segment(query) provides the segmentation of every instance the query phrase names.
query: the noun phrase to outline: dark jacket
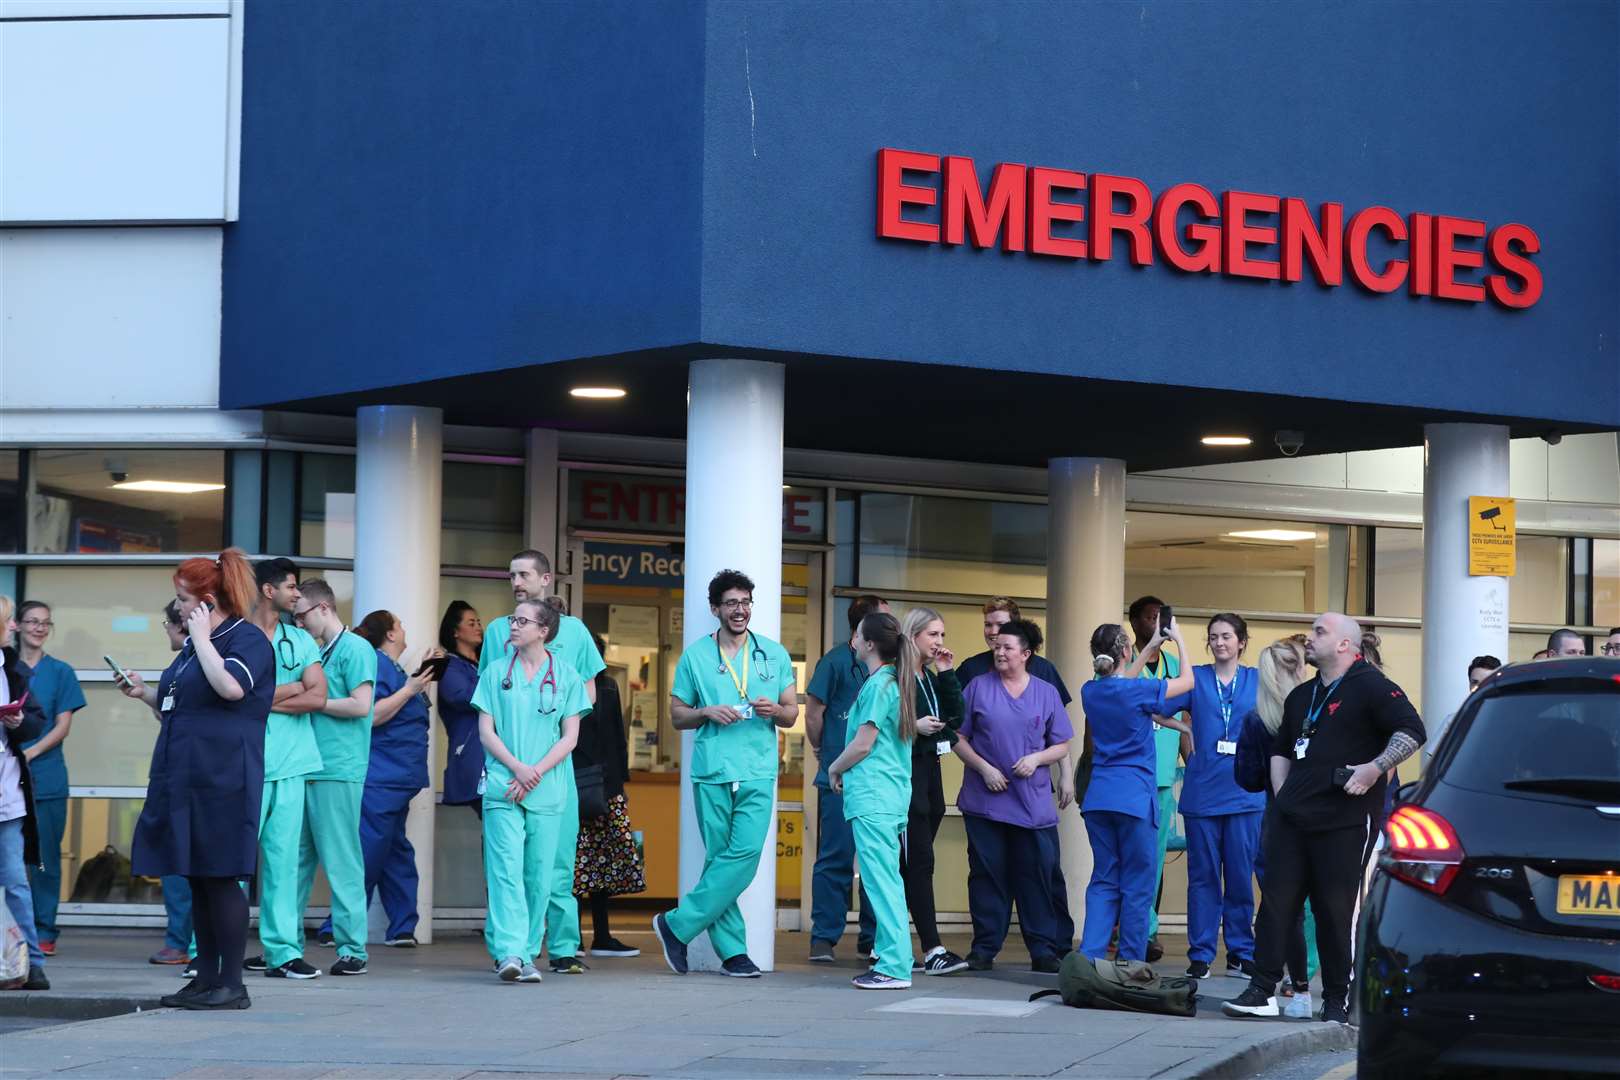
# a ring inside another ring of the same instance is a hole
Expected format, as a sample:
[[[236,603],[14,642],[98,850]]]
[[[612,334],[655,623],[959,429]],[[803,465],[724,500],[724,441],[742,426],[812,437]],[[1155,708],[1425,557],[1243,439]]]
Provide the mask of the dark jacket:
[[[26,809],[23,821],[24,861],[27,866],[42,869],[39,847],[33,788],[29,765],[21,746],[45,733],[50,723],[41,706],[31,697],[24,706],[22,724],[14,730],[0,725],[0,751],[13,755],[20,767],[21,787]],[[7,647],[3,650],[3,668],[12,701],[20,700],[28,690],[32,672],[20,662],[15,648]]]
[[[575,767],[598,765],[603,769],[603,791],[607,798],[623,795],[629,776],[628,744],[619,691],[616,681],[604,671],[595,678],[596,700],[594,708],[581,719],[579,736],[572,757]]]
[[[1244,718],[1238,739],[1234,763],[1234,778],[1239,787],[1251,793],[1265,792],[1270,799],[1270,760],[1273,742],[1271,733],[1266,730],[1264,722],[1256,710],[1251,710]]]
[[[913,757],[938,760],[938,744],[943,743],[948,747],[954,745],[958,738],[956,734],[962,723],[964,714],[962,688],[956,672],[952,670],[937,672],[925,668],[923,673],[938,704],[938,719],[943,720],[947,728],[934,736],[917,735],[913,741]],[[934,714],[934,702],[914,680],[917,716],[922,717]]]

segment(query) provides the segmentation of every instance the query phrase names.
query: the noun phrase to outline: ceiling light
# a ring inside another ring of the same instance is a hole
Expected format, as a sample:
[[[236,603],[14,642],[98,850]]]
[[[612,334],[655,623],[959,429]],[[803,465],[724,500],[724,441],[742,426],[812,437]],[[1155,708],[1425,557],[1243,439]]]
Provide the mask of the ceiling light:
[[[1215,447],[1238,447],[1251,445],[1253,440],[1249,437],[1238,435],[1209,435],[1200,439],[1203,445]]]
[[[192,494],[224,490],[226,485],[222,483],[202,483],[158,480],[119,481],[111,485],[113,489],[128,491],[171,494]]]
[[[1295,542],[1315,539],[1316,535],[1315,531],[1284,529],[1257,529],[1230,532],[1224,535],[1230,538],[1282,542]]]
[[[627,392],[623,388],[583,386],[572,388],[570,392],[571,396],[578,398],[603,400],[624,398]]]

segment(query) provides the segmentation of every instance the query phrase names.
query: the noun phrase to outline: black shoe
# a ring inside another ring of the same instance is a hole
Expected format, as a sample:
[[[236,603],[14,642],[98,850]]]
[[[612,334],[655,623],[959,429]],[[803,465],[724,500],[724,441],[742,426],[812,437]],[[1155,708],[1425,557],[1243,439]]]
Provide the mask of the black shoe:
[[[1226,968],[1226,976],[1236,978],[1252,978],[1254,973],[1252,961],[1243,959],[1228,957]]]
[[[1044,956],[1031,959],[1031,971],[1046,974],[1057,974],[1060,969],[1060,960],[1054,956]]]
[[[1202,980],[1210,977],[1211,971],[1208,963],[1203,961],[1194,960],[1190,962],[1186,972],[1187,977]]]
[[[724,961],[722,965],[722,973],[728,976],[739,978],[761,978],[762,972],[746,954],[740,954]]]
[[[1251,985],[1237,998],[1223,1003],[1222,1010],[1226,1015],[1241,1018],[1276,1018],[1280,1013],[1274,997],[1257,987]]]
[[[314,967],[299,957],[291,960],[275,968],[266,970],[264,973],[267,977],[300,980],[310,980],[320,977],[322,973],[321,969]]]
[[[822,963],[835,963],[834,943],[817,939],[812,939],[807,959],[811,962]]]
[[[386,947],[401,948],[417,948],[419,944],[413,933],[406,933],[386,939],[383,943]]]
[[[924,974],[931,976],[942,976],[956,973],[967,968],[970,962],[942,947],[930,953],[922,962],[921,969]]]
[[[331,948],[336,946],[334,933],[330,931],[323,931],[317,934],[316,942],[319,946]]]
[[[201,993],[189,996],[182,1000],[180,1007],[193,1011],[238,1010],[248,1009],[252,1004],[245,987],[216,987]]]
[[[160,998],[160,1005],[169,1008],[182,1008],[186,1000],[207,992],[211,988],[201,985],[200,980],[194,978],[174,994],[164,996]]]
[[[687,945],[680,941],[668,925],[665,915],[661,913],[655,916],[652,925],[661,947],[666,963],[673,972],[679,975],[684,975],[688,972]]]
[[[1146,960],[1150,963],[1155,963],[1162,959],[1164,955],[1164,950],[1156,935],[1149,939],[1146,951]]]
[[[335,976],[353,976],[364,975],[368,973],[367,961],[354,957],[341,957],[331,966],[330,973]]]
[[[970,951],[967,960],[967,965],[970,970],[975,971],[987,971],[992,970],[994,966],[994,962],[993,958],[987,958]]]
[[[1333,1023],[1348,1026],[1350,1022],[1348,1011],[1344,998],[1336,996],[1324,996],[1324,1002],[1321,1017],[1322,1022]]]
[[[592,941],[588,954],[594,956],[629,958],[641,956],[641,950],[610,936],[606,938]]]
[[[26,991],[42,991],[51,989],[51,985],[43,968],[37,967],[30,967],[26,979],[21,988]]]
[[[858,958],[870,961],[874,959],[875,943],[868,941],[858,941],[856,951]]]
[[[568,957],[552,958],[550,962],[550,969],[556,974],[563,974],[572,975],[583,974],[586,969],[584,964],[575,956],[566,956]]]
[[[244,959],[243,966],[244,971],[257,972],[265,972],[268,968],[267,958],[263,955],[258,955]]]

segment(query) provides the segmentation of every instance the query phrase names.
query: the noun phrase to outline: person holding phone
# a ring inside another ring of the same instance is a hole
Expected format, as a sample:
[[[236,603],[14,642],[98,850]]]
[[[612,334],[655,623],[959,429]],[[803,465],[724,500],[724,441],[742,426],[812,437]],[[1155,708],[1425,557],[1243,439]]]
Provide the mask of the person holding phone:
[[[1194,751],[1186,715],[1180,715],[1180,725],[1167,723],[1165,717],[1155,717],[1154,726],[1156,796],[1159,804],[1154,899],[1149,915],[1148,961],[1157,961],[1164,953],[1157,939],[1159,922],[1158,909],[1162,896],[1164,866],[1178,808],[1174,786],[1182,777],[1181,763],[1187,761]],[[1137,677],[1162,681],[1175,678],[1181,674],[1184,661],[1182,656],[1164,651],[1162,645],[1170,640],[1167,633],[1174,612],[1158,598],[1150,595],[1139,598],[1129,606],[1128,620],[1135,639],[1135,651],[1145,659]],[[1158,646],[1152,645],[1152,639],[1157,632],[1162,643]]]
[[[33,810],[34,798],[29,763],[22,749],[23,742],[37,738],[48,726],[44,713],[31,703],[29,669],[21,661],[14,646],[17,625],[13,617],[13,602],[9,596],[0,595],[0,891],[28,946],[30,966],[24,981],[14,989],[41,991],[50,989],[34,921],[34,907],[28,871],[39,860],[39,839]]]
[[[448,661],[438,687],[437,700],[439,719],[445,730],[447,750],[442,787],[442,803],[448,806],[467,806],[482,819],[482,801],[478,788],[485,769],[485,759],[478,731],[478,714],[471,702],[479,677],[479,658],[485,632],[479,612],[464,600],[450,602],[441,621],[438,641]]]
[[[194,965],[194,938],[192,924],[192,904],[189,884],[184,876],[171,874],[160,879],[166,917],[165,945],[147,959],[150,964],[166,966],[187,965],[187,978],[195,977]],[[185,629],[175,601],[170,600],[163,610],[162,625],[171,653],[177,653],[183,648],[186,638]],[[123,668],[105,655],[104,660],[113,671],[117,685],[121,688],[123,684]],[[155,708],[152,715],[161,722],[162,716]]]
[[[1081,701],[1092,742],[1092,773],[1080,806],[1093,854],[1093,873],[1086,890],[1086,913],[1078,951],[1094,961],[1106,958],[1113,930],[1118,925],[1118,959],[1147,962],[1149,916],[1152,907],[1155,878],[1154,851],[1161,809],[1156,790],[1155,722],[1163,722],[1178,731],[1185,730],[1166,703],[1193,688],[1191,671],[1166,680],[1138,680],[1150,652],[1135,650],[1131,636],[1117,622],[1098,625],[1089,642],[1097,678],[1082,687]],[[1154,653],[1168,639],[1184,651],[1179,627],[1171,620],[1167,634],[1157,629],[1147,643]]]
[[[258,826],[262,802],[266,727],[275,692],[274,653],[266,636],[246,620],[255,603],[254,574],[241,550],[230,548],[215,559],[195,558],[182,561],[173,577],[179,611],[188,631],[188,641],[153,688],[132,672],[123,672],[122,692],[157,709],[163,718],[146,797],[132,840],[132,872],[142,876],[186,875],[191,886],[197,947],[197,975],[183,990],[162,1000],[166,1006],[200,1010],[249,1008],[251,1002],[241,978],[248,926],[248,902],[240,883],[258,869]]]

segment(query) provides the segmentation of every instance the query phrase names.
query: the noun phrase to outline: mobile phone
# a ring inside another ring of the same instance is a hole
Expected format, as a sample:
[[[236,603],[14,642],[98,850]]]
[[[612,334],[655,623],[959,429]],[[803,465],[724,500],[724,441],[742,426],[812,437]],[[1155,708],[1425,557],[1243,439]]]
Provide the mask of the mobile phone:
[[[117,683],[121,686],[126,686],[130,684],[121,667],[108,656],[104,654],[103,659],[106,664],[113,672]]]
[[[425,659],[413,675],[413,677],[418,677],[431,670],[433,682],[441,680],[447,668],[449,661],[449,655]]]
[[[1347,766],[1341,766],[1335,768],[1332,775],[1332,782],[1334,786],[1342,789],[1345,785],[1349,783],[1354,774],[1354,770]]]
[[[1168,639],[1173,620],[1173,607],[1167,604],[1161,607],[1159,614],[1159,625],[1160,633]]]

